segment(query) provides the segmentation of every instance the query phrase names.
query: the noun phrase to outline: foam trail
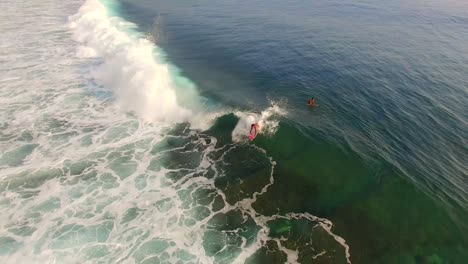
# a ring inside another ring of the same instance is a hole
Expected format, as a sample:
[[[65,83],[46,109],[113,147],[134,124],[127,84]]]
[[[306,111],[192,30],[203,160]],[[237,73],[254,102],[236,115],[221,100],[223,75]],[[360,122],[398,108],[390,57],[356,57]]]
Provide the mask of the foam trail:
[[[72,30],[76,41],[84,44],[78,48],[77,55],[82,58],[99,57],[104,61],[91,73],[95,80],[100,84],[114,91],[121,107],[127,111],[133,111],[146,121],[183,122],[188,121],[194,115],[193,111],[179,104],[176,92],[176,86],[174,78],[171,74],[171,66],[163,61],[163,53],[148,40],[141,37],[132,29],[136,26],[119,18],[110,16],[105,6],[97,0],[87,0],[75,15],[70,17],[68,25]],[[189,87],[189,91],[184,91],[191,95],[191,99],[196,100],[198,95],[194,91],[193,87]]]

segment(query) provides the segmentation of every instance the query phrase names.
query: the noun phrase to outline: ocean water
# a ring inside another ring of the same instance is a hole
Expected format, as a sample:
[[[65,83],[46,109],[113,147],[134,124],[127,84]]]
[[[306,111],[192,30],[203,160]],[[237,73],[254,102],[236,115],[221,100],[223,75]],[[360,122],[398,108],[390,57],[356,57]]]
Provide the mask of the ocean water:
[[[82,0],[4,1],[0,3],[4,15],[0,19],[0,186],[0,262],[9,263],[466,263],[468,256],[468,46],[468,3],[461,1],[348,1],[336,0],[250,1]],[[260,134],[252,143],[246,140],[251,123],[260,123]],[[310,110],[305,102],[313,96],[321,106]]]

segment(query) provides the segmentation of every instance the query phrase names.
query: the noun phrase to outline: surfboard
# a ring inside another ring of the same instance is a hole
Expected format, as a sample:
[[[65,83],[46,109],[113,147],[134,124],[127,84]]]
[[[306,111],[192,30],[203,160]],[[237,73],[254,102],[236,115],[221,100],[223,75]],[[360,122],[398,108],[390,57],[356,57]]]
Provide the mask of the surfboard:
[[[249,137],[249,140],[252,141],[255,139],[258,133],[259,125],[257,124],[254,125],[255,129],[251,129]]]

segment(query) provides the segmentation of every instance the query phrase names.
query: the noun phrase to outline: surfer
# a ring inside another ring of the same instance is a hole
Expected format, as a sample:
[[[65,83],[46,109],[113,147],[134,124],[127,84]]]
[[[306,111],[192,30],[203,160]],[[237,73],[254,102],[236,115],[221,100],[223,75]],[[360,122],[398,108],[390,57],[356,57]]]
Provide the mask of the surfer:
[[[249,140],[252,141],[254,140],[257,134],[259,127],[260,126],[256,123],[254,124],[252,124],[250,130]]]
[[[312,98],[308,100],[308,106],[315,107],[319,107],[319,105],[315,103],[315,100],[313,96]]]

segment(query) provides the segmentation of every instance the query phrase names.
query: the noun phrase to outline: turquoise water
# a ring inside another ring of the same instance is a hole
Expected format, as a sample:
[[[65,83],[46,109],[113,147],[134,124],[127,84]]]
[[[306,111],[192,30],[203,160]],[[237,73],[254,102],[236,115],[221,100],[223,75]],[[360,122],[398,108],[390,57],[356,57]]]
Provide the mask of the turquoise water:
[[[0,103],[0,205],[4,213],[0,220],[0,259],[6,263],[366,263],[465,263],[468,258],[467,111],[468,100],[467,3],[432,0],[403,3],[395,1],[196,1],[72,1],[68,3],[52,0],[37,3],[21,2],[2,5],[9,16],[0,20],[0,27],[9,41],[2,42]],[[262,130],[253,143],[247,141],[248,127],[258,121]],[[313,95],[321,106],[310,110],[305,103]]]

